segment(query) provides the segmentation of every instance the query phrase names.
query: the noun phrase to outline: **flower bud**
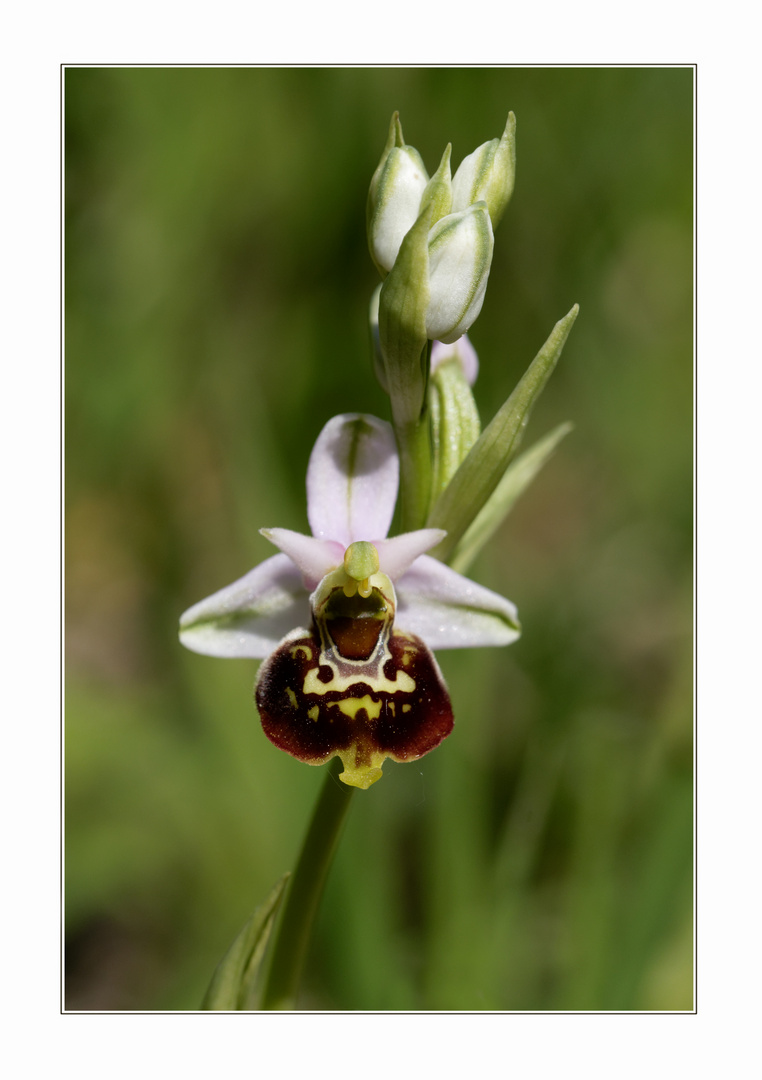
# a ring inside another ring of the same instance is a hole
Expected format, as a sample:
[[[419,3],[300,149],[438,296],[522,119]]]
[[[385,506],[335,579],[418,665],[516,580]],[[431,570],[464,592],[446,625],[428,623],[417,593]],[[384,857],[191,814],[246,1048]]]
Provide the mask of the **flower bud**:
[[[481,202],[463,211],[451,214],[439,220],[430,231],[428,239],[429,273],[429,300],[426,315],[426,336],[450,344],[470,328],[481,310],[488,279],[493,250],[493,230],[486,203]]]
[[[497,227],[513,191],[515,176],[515,116],[510,112],[503,136],[483,144],[463,160],[452,181],[452,212],[461,211],[480,201],[486,201],[493,227]]]
[[[388,394],[389,389],[383,353],[381,349],[379,322],[380,296],[383,285],[378,285],[371,298],[369,309],[369,324],[371,343],[371,353],[374,371],[377,379],[383,390]]]
[[[433,499],[437,499],[447,486],[479,436],[481,429],[479,416],[471,388],[478,373],[478,357],[465,333],[455,343],[446,345],[436,340],[432,345],[428,395],[433,461],[431,492]]]
[[[446,345],[439,341],[433,341],[430,357],[431,376],[433,376],[437,369],[450,361],[455,361],[459,364],[468,385],[473,387],[478,375],[479,365],[476,350],[466,334],[463,334],[456,342]]]
[[[395,112],[386,146],[370,185],[367,207],[367,232],[371,255],[382,276],[392,269],[403,238],[418,218],[422,197],[428,182],[428,175],[419,153],[415,148],[405,145],[398,116]]]

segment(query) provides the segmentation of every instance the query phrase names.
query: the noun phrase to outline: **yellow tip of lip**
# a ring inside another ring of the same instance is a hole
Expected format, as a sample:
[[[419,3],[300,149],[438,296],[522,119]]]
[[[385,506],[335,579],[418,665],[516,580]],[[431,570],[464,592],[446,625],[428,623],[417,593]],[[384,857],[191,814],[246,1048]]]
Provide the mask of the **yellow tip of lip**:
[[[360,770],[349,772],[345,767],[345,771],[339,774],[339,779],[349,786],[355,787],[365,791],[374,783],[382,777],[382,768],[370,768],[366,770]]]
[[[345,770],[339,774],[339,779],[349,786],[358,788],[365,791],[382,777],[382,765],[386,755],[381,752],[374,752],[362,762],[358,762],[354,746],[345,751],[338,752]]]

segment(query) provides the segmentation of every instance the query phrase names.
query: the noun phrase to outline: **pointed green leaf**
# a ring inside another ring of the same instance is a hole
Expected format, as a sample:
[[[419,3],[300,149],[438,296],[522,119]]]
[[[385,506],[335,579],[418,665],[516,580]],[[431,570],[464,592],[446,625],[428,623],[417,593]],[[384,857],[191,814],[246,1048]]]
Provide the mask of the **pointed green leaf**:
[[[495,157],[495,172],[501,179],[502,183],[496,184],[487,197],[490,213],[493,223],[493,228],[497,227],[509,202],[513,192],[515,182],[516,162],[516,119],[513,112],[509,112],[505,129],[500,141]]]
[[[279,881],[265,900],[254,912],[236,938],[216,969],[201,1007],[204,1010],[234,1011],[252,1009],[256,1007],[254,1000],[256,980],[282,896],[290,874],[286,873]]]
[[[424,191],[421,201],[422,208],[431,202],[432,206],[431,226],[432,226],[443,217],[449,214],[452,206],[452,190],[450,160],[452,146],[448,143],[436,173],[430,179]]]
[[[427,526],[446,529],[448,535],[431,554],[444,561],[449,561],[459,542],[497,487],[516,452],[533,406],[547,382],[558,360],[579,310],[576,304],[566,317],[559,321],[514,391],[479,438],[446,489],[437,500],[428,516]]]
[[[565,423],[560,425],[511,462],[498,486],[457,545],[449,563],[451,567],[460,573],[465,573],[481,549],[497,530],[518,499],[552,455],[558,444],[572,430],[573,424]]]

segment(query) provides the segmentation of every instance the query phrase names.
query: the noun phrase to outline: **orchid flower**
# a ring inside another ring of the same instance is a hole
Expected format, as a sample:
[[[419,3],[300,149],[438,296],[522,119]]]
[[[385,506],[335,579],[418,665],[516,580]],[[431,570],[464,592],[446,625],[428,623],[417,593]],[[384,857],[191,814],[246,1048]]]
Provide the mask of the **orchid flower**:
[[[507,645],[521,633],[513,603],[461,575],[425,553],[445,537],[444,530],[427,528],[388,538],[397,496],[399,464],[392,426],[370,415],[346,414],[332,418],[317,439],[307,470],[307,514],[312,536],[281,528],[260,530],[280,551],[232,584],[190,608],[180,619],[180,641],[192,650],[214,656],[263,658],[254,692],[264,731],[272,743],[304,762],[321,765],[338,754],[345,768],[340,778],[351,786],[366,788],[380,778],[383,759],[413,761],[436,747],[452,731],[453,717],[447,688],[431,649]]]

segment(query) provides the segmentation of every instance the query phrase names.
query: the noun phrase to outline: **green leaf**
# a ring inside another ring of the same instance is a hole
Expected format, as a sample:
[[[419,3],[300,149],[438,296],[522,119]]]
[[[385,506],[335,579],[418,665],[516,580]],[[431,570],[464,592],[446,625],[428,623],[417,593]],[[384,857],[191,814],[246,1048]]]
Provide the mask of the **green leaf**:
[[[445,529],[449,535],[430,553],[448,563],[458,544],[498,486],[517,450],[532,408],[547,382],[558,360],[579,310],[576,304],[565,318],[559,321],[511,395],[482,434],[443,493],[439,497],[429,513],[427,526]]]
[[[430,202],[432,206],[431,226],[450,213],[452,204],[452,189],[450,163],[452,146],[448,143],[436,173],[430,179],[424,191],[421,201],[421,206],[425,206]]]
[[[559,443],[573,428],[573,424],[565,423],[560,425],[511,462],[497,488],[459,541],[449,562],[452,568],[461,573],[465,573],[481,549],[497,530],[518,499],[552,455]]]
[[[254,912],[244,926],[215,970],[208,990],[201,1006],[202,1010],[233,1011],[255,1009],[256,981],[276,915],[290,874],[286,873],[278,882],[266,899]]]

